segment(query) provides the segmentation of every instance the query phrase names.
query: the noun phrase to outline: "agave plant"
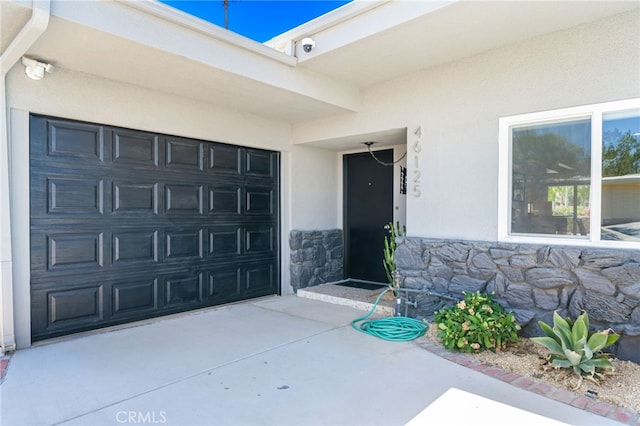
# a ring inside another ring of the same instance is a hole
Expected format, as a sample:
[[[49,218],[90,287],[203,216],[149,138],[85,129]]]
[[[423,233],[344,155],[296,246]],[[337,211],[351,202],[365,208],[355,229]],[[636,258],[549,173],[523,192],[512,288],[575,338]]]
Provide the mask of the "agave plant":
[[[593,377],[600,377],[601,373],[597,370],[606,370],[614,368],[605,354],[599,353],[602,349],[607,348],[618,340],[620,336],[610,329],[596,332],[589,332],[589,319],[587,313],[583,312],[573,323],[570,318],[564,319],[555,311],[553,328],[539,320],[539,326],[547,336],[530,338],[531,340],[546,347],[551,352],[550,357],[553,367],[571,369],[580,376],[587,374]]]

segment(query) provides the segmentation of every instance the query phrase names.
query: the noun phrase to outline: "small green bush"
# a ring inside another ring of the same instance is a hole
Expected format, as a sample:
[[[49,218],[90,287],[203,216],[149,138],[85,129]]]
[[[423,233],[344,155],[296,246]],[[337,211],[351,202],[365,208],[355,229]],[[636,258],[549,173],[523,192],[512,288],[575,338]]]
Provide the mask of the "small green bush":
[[[553,367],[569,369],[579,375],[589,375],[594,378],[602,377],[600,370],[608,370],[614,368],[605,354],[598,352],[614,343],[621,337],[610,329],[597,332],[589,332],[589,319],[587,313],[583,312],[574,322],[569,318],[563,319],[558,313],[554,311],[554,326],[552,327],[539,320],[539,325],[546,336],[530,338],[533,342],[543,345],[550,351],[550,359]]]
[[[517,331],[521,328],[517,323],[512,313],[506,313],[502,307],[492,299],[491,295],[483,294],[479,292],[471,293],[464,292],[465,298],[454,306],[444,308],[436,312],[434,319],[439,331],[438,335],[446,349],[464,352],[476,352],[487,349],[499,351],[510,342],[516,342],[518,338]]]

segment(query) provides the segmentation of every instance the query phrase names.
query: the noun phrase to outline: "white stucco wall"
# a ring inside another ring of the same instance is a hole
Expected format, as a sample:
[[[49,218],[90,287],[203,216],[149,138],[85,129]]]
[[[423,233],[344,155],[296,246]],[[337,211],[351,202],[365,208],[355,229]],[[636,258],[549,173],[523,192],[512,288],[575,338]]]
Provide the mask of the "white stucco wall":
[[[338,175],[342,170],[337,168],[336,152],[312,147],[294,146],[291,153],[291,197],[292,201],[291,220],[291,228],[298,230],[320,230],[341,228],[341,222],[338,222],[336,214],[339,194],[337,190],[338,186]]]
[[[289,149],[291,129],[289,123],[228,110],[186,98],[149,90],[136,86],[123,84],[82,73],[59,69],[39,81],[32,81],[24,75],[24,67],[18,63],[7,76],[8,108],[25,110],[36,113],[175,135],[280,151]]]
[[[291,133],[290,125],[285,122],[229,111],[196,101],[119,83],[81,73],[59,69],[42,80],[34,81],[27,78],[21,65],[16,65],[7,76],[7,95],[10,114],[10,155],[13,279],[15,331],[18,348],[30,345],[29,205],[29,113],[35,113],[201,139],[279,151],[283,152],[281,160],[283,170],[288,168]],[[283,211],[289,210],[290,199],[288,174],[283,173],[281,179],[281,207]],[[288,252],[282,251],[282,269],[283,292],[288,294]],[[290,230],[284,220],[281,231],[283,241],[287,241]]]
[[[373,131],[382,128],[422,128],[421,147],[418,162],[421,173],[421,195],[417,198],[411,194],[411,179],[416,165],[409,138],[407,221],[409,234],[427,237],[481,240],[495,240],[497,236],[498,148],[498,117],[550,109],[631,98],[640,96],[640,33],[638,12],[632,12],[491,51],[469,58],[419,72],[364,90],[363,110],[358,113],[297,124],[293,130],[293,143],[302,143]]]

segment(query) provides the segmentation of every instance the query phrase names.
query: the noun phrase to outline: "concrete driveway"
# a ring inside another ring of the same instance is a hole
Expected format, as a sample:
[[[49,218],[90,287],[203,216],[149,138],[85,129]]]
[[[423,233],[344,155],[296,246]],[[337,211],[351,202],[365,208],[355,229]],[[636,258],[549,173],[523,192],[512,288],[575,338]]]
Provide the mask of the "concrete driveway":
[[[604,418],[518,388],[446,360],[412,343],[387,342],[354,331],[349,324],[361,311],[317,301],[288,296],[267,298],[159,319],[121,329],[82,335],[16,352],[12,358],[6,379],[1,388],[1,424],[5,426],[22,425],[107,425],[130,424],[204,425],[404,425],[452,387],[553,419],[572,424],[619,424]],[[453,407],[449,419],[431,418],[429,424],[456,424],[457,412]],[[499,413],[491,424],[501,424]]]

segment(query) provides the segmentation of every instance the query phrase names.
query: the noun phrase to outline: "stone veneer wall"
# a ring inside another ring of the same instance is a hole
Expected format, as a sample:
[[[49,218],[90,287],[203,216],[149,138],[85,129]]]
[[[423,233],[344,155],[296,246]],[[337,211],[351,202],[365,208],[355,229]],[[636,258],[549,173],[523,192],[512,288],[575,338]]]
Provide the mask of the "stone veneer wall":
[[[289,241],[291,252],[290,259],[291,284],[295,292],[299,289],[329,282],[339,281],[343,279],[343,266],[344,250],[342,229],[310,231],[291,230]]]
[[[509,311],[513,311],[526,336],[540,335],[539,320],[552,324],[553,311],[558,310],[561,316],[577,317],[583,310],[588,313],[592,327],[602,329],[610,327],[623,336],[613,350],[619,358],[640,362],[640,251],[593,248],[437,240],[409,237],[398,239],[395,261],[403,287],[431,291],[461,298],[463,291],[494,293],[494,299]],[[435,310],[452,302],[432,297],[418,296],[417,307],[409,311],[411,316],[430,317]]]

